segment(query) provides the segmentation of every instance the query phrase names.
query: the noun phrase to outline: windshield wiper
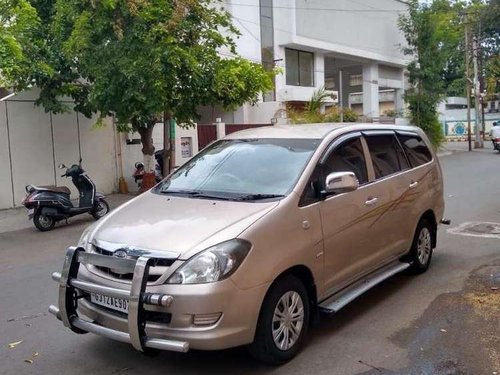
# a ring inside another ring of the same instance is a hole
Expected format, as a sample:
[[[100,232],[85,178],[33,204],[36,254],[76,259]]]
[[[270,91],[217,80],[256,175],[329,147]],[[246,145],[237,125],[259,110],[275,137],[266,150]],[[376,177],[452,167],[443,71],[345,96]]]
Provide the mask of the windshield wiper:
[[[249,194],[234,196],[204,192],[199,190],[159,190],[163,194],[168,194],[181,195],[187,196],[191,198],[214,199],[218,200],[239,201],[249,201],[269,199],[276,198],[281,198],[285,195],[273,194]]]
[[[160,190],[160,193],[165,194],[173,194],[186,195],[190,196],[195,195],[199,193],[199,191],[193,190]]]
[[[260,200],[276,198],[280,198],[284,197],[284,195],[276,194],[246,194],[248,195],[243,195],[236,198],[235,199],[235,200],[242,201],[247,201]]]
[[[222,195],[212,194],[206,193],[202,191],[196,190],[164,190],[159,192],[166,194],[184,195],[189,197],[192,198],[200,198],[222,200],[234,200],[233,198]]]

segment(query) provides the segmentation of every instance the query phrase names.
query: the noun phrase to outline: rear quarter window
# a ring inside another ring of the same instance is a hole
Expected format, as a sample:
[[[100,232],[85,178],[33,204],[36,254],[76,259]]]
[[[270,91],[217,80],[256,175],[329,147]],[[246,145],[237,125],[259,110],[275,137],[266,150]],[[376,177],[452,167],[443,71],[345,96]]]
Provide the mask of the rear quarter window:
[[[432,161],[432,154],[431,152],[422,138],[418,136],[406,135],[397,135],[404,150],[407,155],[412,167],[417,167],[428,162]]]

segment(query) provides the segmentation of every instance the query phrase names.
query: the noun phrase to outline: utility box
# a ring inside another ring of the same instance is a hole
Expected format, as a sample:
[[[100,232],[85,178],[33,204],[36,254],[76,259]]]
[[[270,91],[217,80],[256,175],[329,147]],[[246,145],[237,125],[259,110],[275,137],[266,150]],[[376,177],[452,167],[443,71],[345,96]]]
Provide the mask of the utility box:
[[[175,140],[175,150],[173,150],[175,153],[175,167],[180,166],[186,162],[198,153],[198,134],[196,126],[187,128],[179,127],[181,126],[176,125]]]

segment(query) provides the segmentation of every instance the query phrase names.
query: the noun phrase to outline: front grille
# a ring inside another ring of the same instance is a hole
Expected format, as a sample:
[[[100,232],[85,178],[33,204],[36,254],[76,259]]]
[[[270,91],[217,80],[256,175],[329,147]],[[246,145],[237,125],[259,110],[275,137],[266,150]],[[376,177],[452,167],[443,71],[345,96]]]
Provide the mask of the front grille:
[[[154,282],[158,280],[166,271],[168,267],[174,263],[175,259],[156,258],[156,262],[150,268],[147,280],[149,282]],[[120,280],[124,280],[131,281],[133,277],[133,273],[129,273],[123,274],[115,272],[112,268],[97,266],[93,266],[98,270],[103,273],[107,275]],[[109,256],[113,256],[114,251],[110,251],[100,247],[94,246],[93,248],[96,253],[103,255]],[[136,259],[140,256],[128,256],[128,258],[132,259]]]

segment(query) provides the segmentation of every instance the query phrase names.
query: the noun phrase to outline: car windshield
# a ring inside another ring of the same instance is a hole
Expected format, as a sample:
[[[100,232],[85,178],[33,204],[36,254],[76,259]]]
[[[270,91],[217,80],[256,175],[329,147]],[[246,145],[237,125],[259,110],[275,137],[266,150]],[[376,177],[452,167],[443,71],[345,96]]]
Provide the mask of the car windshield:
[[[161,194],[177,194],[200,198],[228,199],[233,200],[255,200],[279,198],[287,194],[292,189],[320,141],[316,139],[238,139],[236,140],[221,140],[208,147],[193,158],[155,188],[154,192]]]

